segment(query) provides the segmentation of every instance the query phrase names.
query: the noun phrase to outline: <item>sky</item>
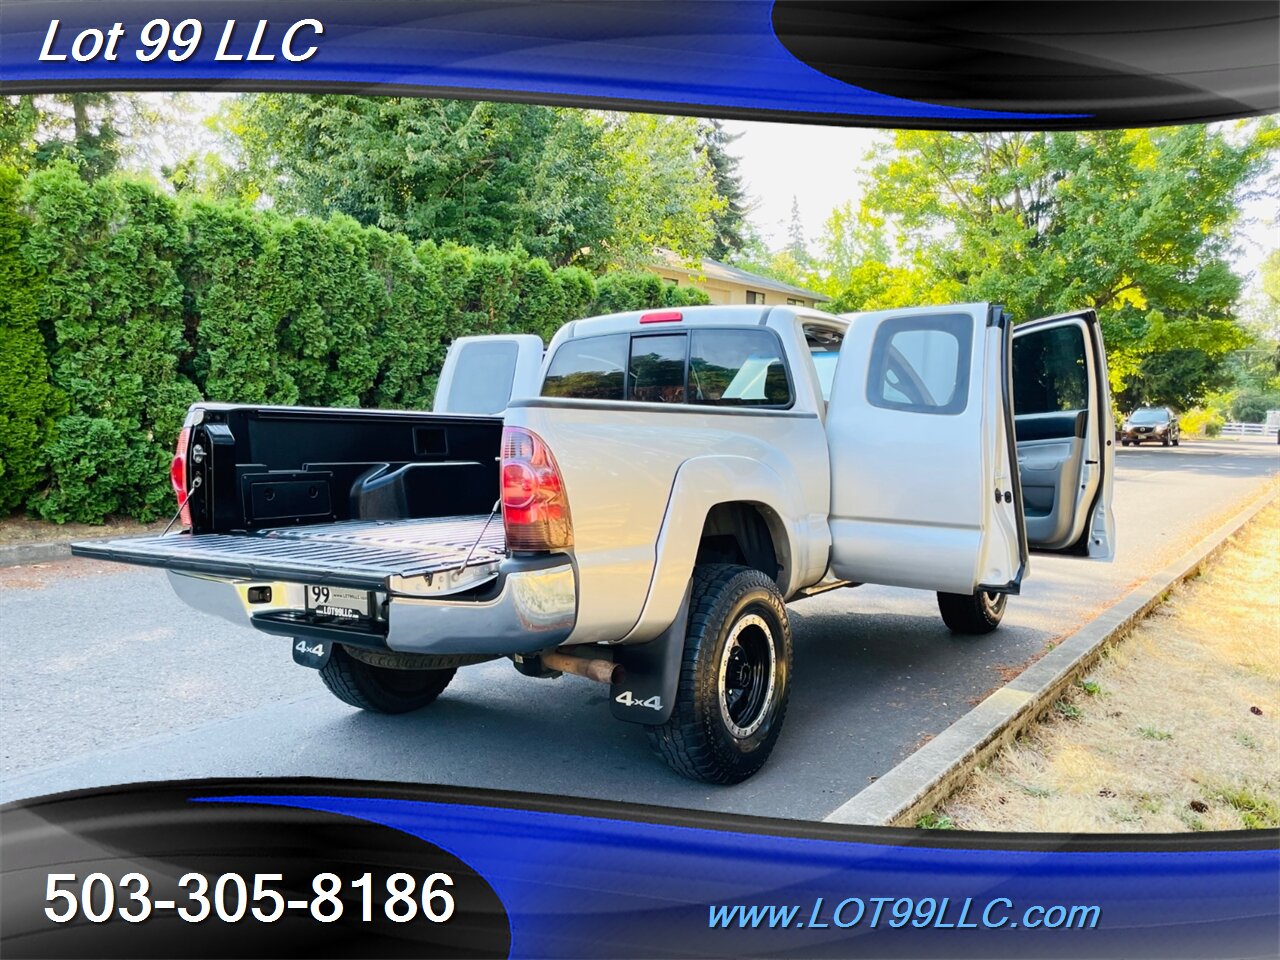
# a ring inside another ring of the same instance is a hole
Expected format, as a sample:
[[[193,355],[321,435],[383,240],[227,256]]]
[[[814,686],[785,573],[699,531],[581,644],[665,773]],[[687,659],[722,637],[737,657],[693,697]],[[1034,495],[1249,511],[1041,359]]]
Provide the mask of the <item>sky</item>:
[[[864,185],[861,174],[868,168],[864,160],[878,138],[887,137],[886,131],[780,123],[725,121],[726,130],[739,138],[727,148],[739,158],[739,170],[752,205],[750,218],[768,246],[775,249],[786,244],[793,198],[798,206],[806,239],[811,245],[817,240],[831,211],[847,201],[859,201]]]
[[[777,123],[725,121],[726,130],[741,135],[728,149],[739,156],[739,168],[747,193],[755,203],[750,216],[768,246],[775,249],[785,245],[793,197],[798,205],[805,236],[811,247],[822,234],[823,225],[832,209],[849,200],[858,201],[864,186],[863,176],[870,167],[865,158],[877,140],[891,135],[887,131]],[[1232,263],[1238,273],[1253,280],[1263,259],[1280,245],[1280,195],[1257,197],[1242,204],[1242,217],[1237,229],[1237,251]]]
[[[793,199],[797,202],[806,239],[812,248],[822,232],[826,219],[835,207],[861,197],[869,152],[878,139],[888,137],[887,131],[800,124],[741,121],[729,120],[724,125],[729,132],[738,136],[728,150],[739,157],[739,171],[752,206],[749,217],[769,247],[776,249],[786,244]],[[1241,275],[1251,280],[1265,256],[1280,245],[1280,197],[1268,196],[1248,201],[1243,207],[1234,266]],[[190,94],[188,119],[198,140],[199,121],[215,111],[228,94]]]

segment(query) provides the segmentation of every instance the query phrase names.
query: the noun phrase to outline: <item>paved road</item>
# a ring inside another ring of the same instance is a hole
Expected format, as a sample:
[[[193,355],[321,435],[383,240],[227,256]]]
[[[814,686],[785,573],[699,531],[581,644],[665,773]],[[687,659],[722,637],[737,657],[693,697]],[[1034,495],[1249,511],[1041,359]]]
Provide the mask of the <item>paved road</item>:
[[[1250,499],[1280,470],[1277,446],[1249,440],[1187,443],[1177,449],[1119,450],[1116,501],[1121,548],[1114,564],[1037,557],[1023,596],[1013,600],[1001,630],[988,638],[954,638],[940,623],[932,595],[872,586],[831,593],[792,605],[796,650],[795,686],[785,729],[769,766],[751,781],[733,788],[713,788],[685,781],[650,757],[642,729],[610,719],[603,688],[574,677],[539,682],[520,677],[505,660],[463,670],[436,706],[417,715],[386,717],[357,713],[329,696],[313,672],[292,665],[288,644],[189,610],[172,597],[162,573],[79,560],[0,570],[0,648],[3,658],[0,800],[127,781],[212,776],[320,776],[441,783],[593,797],[818,820],[943,728],[1060,637],[1168,562]]]

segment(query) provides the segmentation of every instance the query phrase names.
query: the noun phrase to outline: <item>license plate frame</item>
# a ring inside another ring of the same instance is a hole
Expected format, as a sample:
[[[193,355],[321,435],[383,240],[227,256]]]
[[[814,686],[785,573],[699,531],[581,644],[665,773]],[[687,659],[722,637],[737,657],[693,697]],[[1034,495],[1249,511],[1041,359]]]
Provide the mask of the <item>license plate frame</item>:
[[[354,588],[338,587],[322,584],[308,584],[304,586],[306,612],[310,615],[348,622],[372,620],[374,606],[372,592]]]

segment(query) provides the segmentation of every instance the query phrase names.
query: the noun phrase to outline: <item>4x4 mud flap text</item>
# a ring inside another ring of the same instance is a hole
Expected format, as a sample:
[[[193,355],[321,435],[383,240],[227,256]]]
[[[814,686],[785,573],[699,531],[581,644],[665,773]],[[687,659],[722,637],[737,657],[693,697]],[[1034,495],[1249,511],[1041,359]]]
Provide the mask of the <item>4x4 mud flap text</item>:
[[[330,657],[332,646],[330,641],[299,638],[294,640],[292,648],[294,662],[300,665],[317,669],[323,668],[327,663]]]
[[[686,590],[685,597],[671,626],[659,636],[646,643],[615,647],[613,660],[624,667],[624,681],[610,685],[610,708],[614,717],[621,720],[649,725],[662,724],[670,718],[676,695],[687,629],[691,588]]]

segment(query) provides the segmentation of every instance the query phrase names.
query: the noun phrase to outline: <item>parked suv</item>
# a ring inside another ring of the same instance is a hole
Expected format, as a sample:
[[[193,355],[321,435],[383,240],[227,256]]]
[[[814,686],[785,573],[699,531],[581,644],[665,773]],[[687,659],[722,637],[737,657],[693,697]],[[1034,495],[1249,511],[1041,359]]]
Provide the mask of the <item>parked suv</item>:
[[[1145,441],[1159,441],[1164,446],[1179,446],[1180,430],[1177,415],[1168,407],[1142,407],[1130,414],[1124,422],[1121,432],[1121,442],[1123,446],[1138,445]]]

